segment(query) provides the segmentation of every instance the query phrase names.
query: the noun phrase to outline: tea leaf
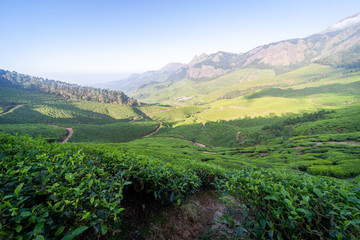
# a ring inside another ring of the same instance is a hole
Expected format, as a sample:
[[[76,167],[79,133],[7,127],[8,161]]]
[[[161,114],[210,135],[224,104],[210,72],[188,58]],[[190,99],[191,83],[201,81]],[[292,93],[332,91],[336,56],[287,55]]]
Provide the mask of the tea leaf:
[[[105,235],[108,231],[107,227],[105,226],[107,225],[102,224],[101,227],[101,231],[102,235]]]
[[[89,228],[85,226],[81,226],[79,227],[72,232],[71,235],[73,236],[77,236],[79,235],[88,229]]]
[[[65,226],[61,226],[55,233],[55,236],[59,236],[61,234],[63,234],[61,233],[65,230]]]
[[[19,184],[16,188],[14,192],[16,196],[18,196],[24,184],[25,183],[20,183],[22,184]]]
[[[41,223],[38,223],[35,227],[33,231],[35,235],[38,234],[40,234],[41,233],[44,226],[44,222],[39,222]]]

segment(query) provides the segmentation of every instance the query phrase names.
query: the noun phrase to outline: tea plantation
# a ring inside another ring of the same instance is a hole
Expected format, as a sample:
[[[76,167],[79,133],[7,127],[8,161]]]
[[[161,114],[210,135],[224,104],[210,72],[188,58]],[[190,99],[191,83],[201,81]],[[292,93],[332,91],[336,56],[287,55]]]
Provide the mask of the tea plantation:
[[[215,79],[213,83],[201,82],[198,87],[209,84],[208,89],[188,102],[175,105],[149,105],[129,106],[73,99],[6,86],[0,88],[0,240],[6,239],[182,239],[188,229],[181,229],[180,237],[176,227],[186,225],[201,226],[190,235],[196,239],[360,239],[360,133],[359,74],[317,65],[311,66],[276,76],[271,71],[260,71],[262,78],[239,85],[226,86],[218,91],[213,91],[219,82],[247,75],[245,70]],[[66,144],[59,142],[69,135],[69,127],[73,132]],[[166,222],[168,236],[161,233]],[[205,209],[212,209],[213,215],[209,216]],[[200,217],[210,218],[202,222]]]
[[[189,196],[203,190],[216,189],[222,196],[231,195],[234,200],[240,200],[241,206],[232,201],[228,201],[229,212],[225,219],[241,238],[245,228],[248,232],[248,236],[256,238],[315,239],[356,239],[359,235],[360,190],[358,184],[327,178],[321,178],[285,170],[269,170],[249,168],[229,171],[221,167],[199,161],[178,158],[173,160],[165,158],[131,154],[111,147],[103,148],[88,146],[63,145],[58,143],[48,143],[40,139],[35,139],[25,136],[13,136],[1,133],[0,142],[1,153],[0,176],[2,182],[0,194],[1,226],[0,233],[2,239],[66,239],[87,238],[121,238],[120,230],[125,231],[123,222],[126,199],[131,199],[136,192],[142,192],[144,197],[150,197],[151,201],[158,201],[164,204],[175,203],[180,204]],[[241,210],[244,221],[242,225],[235,224],[231,214]]]

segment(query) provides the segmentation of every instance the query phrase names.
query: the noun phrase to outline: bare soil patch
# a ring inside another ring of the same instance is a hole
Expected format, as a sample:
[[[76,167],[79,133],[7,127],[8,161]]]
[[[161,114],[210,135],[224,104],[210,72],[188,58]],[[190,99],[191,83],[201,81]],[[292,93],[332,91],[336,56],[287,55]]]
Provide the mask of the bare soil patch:
[[[202,151],[204,152],[202,153],[213,154],[217,154],[217,152],[216,152]]]
[[[15,105],[1,113],[1,115],[4,115],[12,111],[25,105],[26,104],[19,104]]]
[[[356,145],[360,145],[360,142],[354,141],[345,141],[339,142],[333,141],[329,141],[330,144],[345,145],[351,145],[355,146]]]
[[[58,127],[63,128],[67,130],[67,134],[62,137],[61,143],[66,143],[70,138],[73,134],[73,130],[72,128],[68,128],[53,124],[49,124],[47,125]]]
[[[152,237],[146,239],[173,240],[204,239],[234,239],[236,233],[231,229],[229,229],[227,225],[219,220],[227,211],[227,207],[223,202],[218,199],[218,195],[212,191],[201,192],[187,200],[183,205],[169,208],[162,211],[159,216],[162,220],[154,222],[150,224],[150,232]]]

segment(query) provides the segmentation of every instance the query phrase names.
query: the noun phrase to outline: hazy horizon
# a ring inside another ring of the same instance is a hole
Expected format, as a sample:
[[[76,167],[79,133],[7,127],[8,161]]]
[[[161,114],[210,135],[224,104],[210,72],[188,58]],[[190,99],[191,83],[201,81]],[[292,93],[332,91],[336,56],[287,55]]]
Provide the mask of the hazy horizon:
[[[90,1],[48,1],[0,0],[0,24],[3,35],[0,39],[0,68],[41,77],[85,85],[91,85],[124,79],[132,73],[139,73],[160,68],[171,62],[188,63],[195,55],[214,53],[220,51],[239,53],[248,51],[261,45],[293,38],[302,38],[326,29],[342,19],[360,11],[360,4],[355,0],[333,1],[276,1],[269,4],[266,0],[248,2],[232,1],[143,1],[106,1],[102,2]]]

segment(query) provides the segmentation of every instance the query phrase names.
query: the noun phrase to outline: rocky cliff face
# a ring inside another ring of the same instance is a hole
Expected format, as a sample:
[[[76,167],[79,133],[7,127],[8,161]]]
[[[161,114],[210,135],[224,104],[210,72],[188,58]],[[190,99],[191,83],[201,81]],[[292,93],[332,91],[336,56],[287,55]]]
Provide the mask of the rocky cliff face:
[[[303,39],[296,39],[283,41],[259,47],[250,51],[246,55],[248,56],[244,66],[253,65],[265,65],[270,67],[289,66],[296,64],[305,65],[314,62],[337,52],[345,51],[355,46],[360,44],[360,13],[343,20],[323,31]]]
[[[216,69],[214,66],[208,65],[202,65],[201,68],[190,68],[188,71],[188,77],[191,79],[211,78],[213,78],[224,74],[228,71],[218,68],[220,69]]]
[[[214,78],[227,73],[240,66],[242,55],[234,53],[223,52],[219,52],[214,54],[209,55],[203,54],[199,56],[195,56],[191,62],[186,66],[187,70],[186,76],[190,79],[194,79]]]

